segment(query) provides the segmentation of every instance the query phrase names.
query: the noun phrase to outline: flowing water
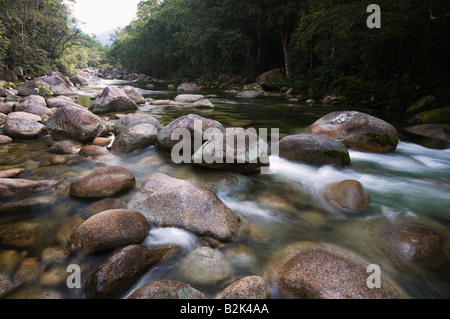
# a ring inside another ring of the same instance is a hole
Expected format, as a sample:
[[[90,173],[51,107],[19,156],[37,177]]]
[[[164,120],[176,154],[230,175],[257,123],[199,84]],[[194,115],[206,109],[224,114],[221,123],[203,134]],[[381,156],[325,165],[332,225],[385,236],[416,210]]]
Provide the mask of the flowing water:
[[[389,154],[375,154],[350,151],[352,165],[347,167],[323,166],[319,167],[286,161],[272,156],[272,161],[278,163],[278,170],[272,175],[251,174],[245,177],[245,182],[239,179],[238,187],[231,187],[217,193],[218,197],[231,209],[249,221],[251,235],[244,242],[228,243],[221,249],[233,267],[235,278],[263,273],[265,265],[272,255],[292,243],[300,241],[329,242],[354,251],[370,262],[379,265],[413,298],[450,298],[449,246],[447,239],[442,252],[444,262],[432,267],[411,264],[399,266],[386,251],[377,231],[387,223],[406,220],[437,227],[447,236],[450,225],[450,149],[446,143],[408,135],[405,130],[406,119],[398,115],[366,109],[357,109],[388,121],[396,127],[400,134],[400,142],[396,152]],[[94,157],[66,156],[66,162],[56,165],[48,163],[50,138],[46,137],[37,141],[16,142],[0,147],[0,170],[19,167],[27,170],[20,177],[34,179],[58,179],[57,190],[41,196],[52,201],[52,205],[37,205],[20,213],[0,213],[0,226],[31,221],[43,225],[32,246],[20,247],[0,247],[0,253],[10,248],[41,260],[44,248],[57,246],[68,234],[61,235],[61,227],[90,204],[70,197],[66,188],[73,182],[97,168],[104,166],[124,166],[136,175],[137,185],[133,190],[119,197],[124,204],[136,193],[149,174],[159,172],[178,178],[194,180],[198,176],[206,176],[210,171],[187,165],[176,165],[171,162],[169,155],[153,147],[126,154],[111,153]],[[189,109],[145,104],[136,112],[153,115],[164,125],[183,115],[194,113],[219,121],[226,127],[263,128],[278,128],[281,137],[308,131],[308,126],[331,111],[348,109],[341,106],[289,103],[286,98],[276,97],[252,100],[241,100],[220,92],[205,92],[218,94],[210,99],[215,106],[212,110]],[[168,278],[179,279],[176,268],[183,256],[202,243],[198,237],[184,230],[171,228],[152,228],[144,245],[155,246],[171,244],[179,247],[179,259],[152,267],[123,297],[149,281]],[[347,214],[333,210],[324,203],[320,193],[327,184],[352,179],[361,181],[371,198],[370,208],[356,214]],[[130,84],[122,81],[102,81],[97,85],[82,89],[78,103],[88,107],[94,94],[106,86]],[[73,255],[66,263],[81,263],[85,276],[105,255],[97,254],[88,259]],[[156,99],[173,99],[178,93],[164,89],[154,91],[142,89],[144,96]],[[78,291],[68,290],[63,280],[59,284],[49,287],[60,292],[64,298],[79,298],[83,295]],[[210,287],[204,291],[208,297],[213,297],[222,287]],[[47,287],[38,276],[32,284],[41,287]],[[48,226],[52,231],[41,231]],[[278,298],[276,290],[272,297]]]

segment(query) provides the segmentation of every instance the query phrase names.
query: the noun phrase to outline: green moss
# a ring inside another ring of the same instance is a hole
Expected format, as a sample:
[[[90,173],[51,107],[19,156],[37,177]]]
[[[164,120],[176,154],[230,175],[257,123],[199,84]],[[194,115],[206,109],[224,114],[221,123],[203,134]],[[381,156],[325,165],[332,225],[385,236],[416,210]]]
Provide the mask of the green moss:
[[[190,293],[188,288],[183,288],[178,291],[178,299],[193,299],[193,297]]]
[[[384,147],[393,146],[393,147],[397,147],[399,140],[398,136],[391,136],[387,134],[381,135],[383,134],[373,133],[368,133],[367,135],[371,137],[371,141],[376,143]]]
[[[332,150],[324,152],[324,155],[330,156],[331,157],[340,158],[342,163],[345,165],[347,165],[351,163],[350,155],[349,155],[348,151],[341,151],[335,150]]]
[[[411,119],[410,122],[414,123],[423,124],[450,124],[450,108],[442,108],[440,109],[436,109],[420,113]]]

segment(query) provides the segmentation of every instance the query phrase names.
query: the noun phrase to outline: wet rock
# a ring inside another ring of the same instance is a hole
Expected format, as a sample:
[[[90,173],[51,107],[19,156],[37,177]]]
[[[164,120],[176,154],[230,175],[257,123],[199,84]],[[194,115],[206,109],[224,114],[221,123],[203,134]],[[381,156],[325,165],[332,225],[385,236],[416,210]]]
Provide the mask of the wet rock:
[[[435,106],[435,97],[431,95],[429,95],[422,98],[418,101],[411,105],[406,111],[406,113],[413,114],[419,113],[430,110],[431,109]]]
[[[0,274],[7,275],[5,276],[10,276],[17,267],[26,256],[27,252],[25,251],[19,252],[15,250],[5,250],[0,252]]]
[[[324,134],[343,143],[348,148],[364,152],[385,153],[394,152],[398,144],[398,132],[392,125],[380,119],[367,114],[355,111],[336,111],[324,116],[311,125],[309,129],[314,134]]]
[[[213,103],[207,99],[202,99],[204,100],[200,100],[192,104],[192,107],[202,109],[213,109],[214,107]]]
[[[73,233],[70,239],[73,249],[79,250],[85,254],[89,254],[98,251],[110,248],[142,243],[148,235],[150,230],[150,224],[146,218],[139,212],[128,210],[118,209],[116,210],[110,210],[94,215],[80,225]]]
[[[172,249],[177,248],[151,248],[141,245],[130,245],[116,251],[108,257],[90,273],[86,281],[85,287],[86,297],[90,299],[93,298],[119,298],[135,283],[137,279],[158,262]]]
[[[124,131],[134,126],[142,124],[150,124],[155,126],[158,130],[162,129],[162,126],[157,119],[152,116],[144,114],[128,114],[128,115],[121,117],[119,121],[114,125],[114,131],[116,135],[118,135]]]
[[[39,264],[36,258],[32,257],[28,257],[23,260],[16,272],[13,279],[13,282],[17,285],[29,283],[36,281],[40,274],[40,269]]]
[[[103,137],[97,137],[92,143],[93,145],[104,146],[108,146],[111,142],[111,138]]]
[[[134,150],[145,148],[149,146],[157,144],[157,139],[158,129],[154,126],[150,124],[141,124],[132,127],[121,133],[116,137],[112,146],[111,149],[116,152],[121,153],[126,153],[130,152]]]
[[[59,154],[73,154],[78,153],[82,146],[82,143],[77,141],[71,140],[65,140],[54,143],[49,150],[49,152]]]
[[[41,261],[44,267],[45,266],[56,264],[61,264],[65,262],[69,257],[71,252],[67,249],[61,247],[55,246],[53,247],[48,247],[44,249],[41,253]],[[66,276],[67,278],[67,274],[66,272]]]
[[[79,152],[79,154],[83,156],[87,156],[104,155],[109,153],[108,149],[105,147],[97,145],[85,145],[83,146],[82,146]]]
[[[201,236],[209,236],[224,241],[232,240],[238,233],[243,223],[243,219],[224,205],[216,195],[206,188],[198,184],[187,181],[176,179],[160,173],[156,173],[149,176],[138,193],[130,200],[127,207],[130,209],[140,211],[153,225],[161,227],[176,227],[185,229]]]
[[[406,131],[417,135],[424,136],[430,138],[435,138],[449,141],[450,139],[450,132],[446,132],[445,127],[447,126],[444,124],[419,124],[421,125],[417,125],[406,128]]]
[[[99,117],[80,106],[72,106],[66,105],[56,110],[49,118],[46,124],[50,134],[55,141],[72,140],[83,142],[90,142],[102,133],[105,127],[103,121]]]
[[[196,92],[200,91],[200,89],[197,84],[191,83],[186,82],[181,84],[177,87],[177,91],[192,92]]]
[[[47,128],[43,124],[25,119],[14,118],[7,121],[4,127],[3,131],[5,135],[9,136],[14,139],[37,139],[44,136],[48,134]]]
[[[285,76],[282,72],[280,68],[276,68],[278,69],[271,70],[259,75],[256,79],[256,82],[263,88],[267,90],[275,90],[279,89],[281,83],[285,80]]]
[[[111,86],[105,88],[100,96],[95,100],[93,102],[89,108],[89,110],[96,114],[101,114],[106,113],[126,111],[134,110],[138,109],[136,103],[125,94],[120,88]]]
[[[250,173],[258,171],[261,167],[269,165],[269,148],[267,143],[258,136],[255,132],[241,128],[227,128],[215,134],[203,144],[203,145],[192,157],[192,162],[196,165],[213,169],[228,170],[243,173]]]
[[[10,291],[13,290],[14,286],[13,282],[7,277],[3,275],[0,275],[0,299]]]
[[[24,221],[10,224],[0,225],[0,245],[6,247],[24,248],[29,247],[36,247],[42,243],[46,243],[43,237],[49,229],[48,225],[46,225],[40,222],[30,221]]]
[[[84,221],[84,219],[79,215],[81,214],[77,214],[77,215],[65,220],[64,219],[60,226],[56,231],[55,238],[56,242],[61,244],[66,245],[70,242],[70,238],[72,234]]]
[[[201,142],[210,138],[215,133],[223,129],[222,124],[214,120],[204,118],[195,114],[188,114],[190,115],[183,116],[171,122],[158,133],[158,145],[165,150],[170,150],[181,141],[188,143],[190,147],[192,147],[194,152],[202,145],[198,145],[196,150],[194,139],[195,136],[200,136]],[[185,130],[186,134],[190,134],[186,138],[190,137],[191,140],[185,141],[183,137],[179,137],[178,135],[172,139],[173,132],[178,129]]]
[[[128,299],[149,299],[153,300],[162,299],[205,299],[204,294],[197,290],[191,287],[189,284],[171,280],[159,280],[157,281],[150,282],[143,286],[138,289],[129,296]]]
[[[21,300],[28,299],[34,300],[45,299],[63,299],[61,294],[55,290],[32,286],[28,286],[24,288],[19,290],[16,290],[6,296],[5,295],[5,299],[17,299]]]
[[[10,178],[15,177],[21,174],[27,170],[23,169],[8,169],[10,170],[6,170],[0,171],[0,178]]]
[[[227,287],[219,293],[216,297],[216,299],[268,299],[270,296],[270,292],[269,288],[264,279],[260,276],[249,276],[240,279]]]
[[[44,271],[42,273],[40,276],[39,280],[37,280],[41,285],[48,286],[53,286],[55,287],[60,285],[66,282],[67,279],[69,274],[67,271],[67,266],[60,265],[56,265],[48,268]]]
[[[146,103],[145,102],[145,100],[141,92],[136,88],[132,86],[128,85],[121,88],[124,93],[132,100],[138,105]]]
[[[96,170],[70,185],[70,193],[72,196],[86,199],[96,199],[110,197],[121,193],[124,191],[134,187],[136,182],[133,174],[128,169],[121,167],[114,166],[112,167],[104,167]]]
[[[125,208],[126,205],[119,199],[115,198],[106,198],[91,204],[82,210],[80,214],[85,218],[89,218],[93,216],[94,215],[107,210],[116,209],[120,209]]]
[[[13,141],[12,138],[11,138],[8,136],[4,135],[0,135],[0,145],[10,143]]]
[[[236,98],[247,99],[253,99],[258,98],[265,97],[265,95],[264,90],[246,90],[239,92],[236,96]]]
[[[279,143],[279,153],[280,157],[285,158],[292,161],[301,162],[313,165],[327,165],[331,164],[340,165],[347,165],[351,162],[349,153],[345,145],[340,142],[333,139],[326,135],[320,134],[299,134],[284,137]]]
[[[307,299],[392,299],[407,298],[406,294],[391,280],[387,274],[383,273],[381,288],[370,289],[367,285],[369,275],[367,271],[369,263],[352,252],[335,245],[326,243],[299,242],[286,247],[283,251],[272,257],[267,267],[265,277],[270,286],[277,287],[280,294],[285,297]]]
[[[338,183],[331,184],[325,187],[323,192],[323,196],[326,202],[334,208],[345,211],[358,211],[363,209],[369,206],[371,201],[369,196],[365,190],[363,185],[359,182],[355,180],[345,180]]]
[[[185,257],[180,264],[178,269],[178,273],[182,281],[195,286],[213,286],[223,284],[228,282],[231,280],[233,273],[231,266],[225,256],[218,250],[213,249],[209,247],[202,247],[194,250]]]
[[[49,191],[53,189],[58,181],[52,180],[48,180],[36,181],[24,179],[18,179],[0,178],[0,199],[10,199],[18,196]]]
[[[0,204],[0,214],[20,214],[33,212],[35,213],[44,212],[46,211],[55,205],[55,198],[51,196],[39,196],[35,195],[37,196],[33,196],[20,199],[16,199],[12,201],[8,201],[4,203]]]
[[[402,260],[404,264],[411,262],[424,267],[433,267],[440,266],[445,260],[443,251],[444,245],[444,236],[438,228],[423,224],[411,222],[403,222],[387,225],[383,229],[381,237],[385,246],[389,248],[389,252]]]

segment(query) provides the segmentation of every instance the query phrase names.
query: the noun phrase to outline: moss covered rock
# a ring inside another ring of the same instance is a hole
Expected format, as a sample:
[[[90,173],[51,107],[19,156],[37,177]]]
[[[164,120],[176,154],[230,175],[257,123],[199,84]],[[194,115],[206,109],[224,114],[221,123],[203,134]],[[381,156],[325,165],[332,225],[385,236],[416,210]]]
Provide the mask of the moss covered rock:
[[[411,123],[420,124],[450,124],[450,108],[441,108],[439,109],[435,109],[423,112],[416,115],[411,118],[410,121]]]

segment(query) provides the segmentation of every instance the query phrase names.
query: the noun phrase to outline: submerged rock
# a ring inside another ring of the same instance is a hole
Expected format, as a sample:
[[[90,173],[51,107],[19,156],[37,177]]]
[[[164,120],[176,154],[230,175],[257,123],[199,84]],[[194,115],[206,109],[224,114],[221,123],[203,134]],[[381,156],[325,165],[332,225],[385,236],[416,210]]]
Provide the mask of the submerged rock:
[[[228,282],[232,277],[233,273],[232,268],[225,256],[218,250],[213,249],[209,247],[202,247],[194,250],[187,255],[182,261],[178,269],[178,273],[182,280],[193,285],[206,286],[213,286],[222,284]]]
[[[149,176],[138,193],[130,200],[127,207],[133,210],[139,211],[149,220],[151,224],[160,227],[176,227],[185,229],[194,233],[200,236],[210,236],[219,240],[228,241],[233,239],[238,233],[243,223],[242,218],[225,206],[216,195],[206,188],[196,183],[173,178],[163,174],[156,173]]]
[[[397,147],[399,139],[397,130],[390,124],[380,119],[367,114],[355,111],[336,111],[324,116],[318,120],[309,127],[310,131],[314,134],[324,134],[343,143],[348,148],[364,152],[387,153],[394,152]]]
[[[114,252],[96,267],[89,275],[86,281],[85,286],[86,297],[90,299],[93,298],[118,298],[124,294],[136,281],[141,275],[166,256],[175,248],[149,248],[145,246],[136,244],[124,247]]]
[[[95,170],[86,176],[71,184],[70,187],[70,193],[72,196],[86,199],[96,199],[110,197],[118,194],[124,191],[134,187],[136,182],[133,173],[127,169],[122,167],[112,166],[114,167],[105,167]]]
[[[279,153],[280,157],[293,161],[301,162],[314,165],[326,165],[330,164],[343,165],[347,165],[351,162],[349,153],[345,145],[340,142],[333,139],[326,135],[320,134],[299,134],[284,137],[279,143]]]
[[[171,280],[159,280],[157,281],[152,281],[141,287],[131,294],[127,299],[149,299],[153,300],[162,299],[205,299],[204,294],[189,285],[189,284]]]
[[[49,191],[53,189],[58,181],[55,180],[44,180],[38,181],[23,179],[18,179],[0,178],[0,199],[9,199],[20,196]]]
[[[49,152],[59,154],[73,154],[78,153],[81,147],[82,147],[82,143],[77,141],[71,140],[65,140],[54,143],[49,150]]]
[[[367,271],[369,263],[359,256],[350,251],[335,245],[326,243],[299,242],[286,247],[283,251],[272,257],[266,269],[266,278],[272,287],[277,287],[280,294],[285,297],[291,298],[314,299],[392,299],[407,298],[406,294],[384,273],[381,282],[381,288],[369,288],[367,284],[370,275]]]
[[[91,217],[81,224],[71,235],[70,241],[74,250],[79,250],[85,254],[89,254],[98,251],[110,248],[142,243],[148,235],[150,230],[150,223],[141,213],[134,211],[122,209],[113,209],[96,214]]]

